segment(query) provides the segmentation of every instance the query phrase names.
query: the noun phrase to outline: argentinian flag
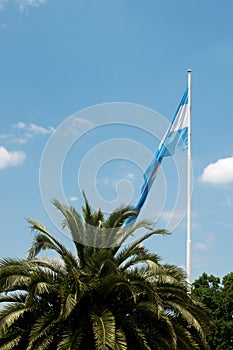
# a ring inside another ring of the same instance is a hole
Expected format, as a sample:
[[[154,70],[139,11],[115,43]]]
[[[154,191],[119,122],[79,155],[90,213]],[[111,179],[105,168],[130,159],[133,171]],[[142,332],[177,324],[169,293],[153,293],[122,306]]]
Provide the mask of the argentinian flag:
[[[145,201],[156,176],[162,161],[164,157],[171,156],[175,153],[183,151],[188,148],[188,119],[189,115],[188,110],[188,90],[187,88],[180,102],[172,121],[170,126],[164,136],[158,148],[155,153],[153,158],[150,164],[146,170],[144,174],[144,182],[141,191],[141,195],[137,203],[135,208],[138,215]],[[136,219],[136,216],[128,219],[125,226],[127,227],[128,225],[133,223]]]
[[[159,149],[161,153],[161,156],[169,156],[175,153],[183,151],[188,148],[188,88],[184,94],[173,119],[171,125],[166,134],[164,138],[160,144]],[[163,153],[163,146],[166,149]]]
[[[188,89],[186,89],[174,116],[170,126],[164,136],[158,148],[155,153],[151,163],[146,170],[144,174],[144,183],[142,187],[142,192],[147,184],[150,188],[155,177],[157,173],[159,165],[160,165],[164,157],[171,156],[175,153],[183,151],[188,148]]]

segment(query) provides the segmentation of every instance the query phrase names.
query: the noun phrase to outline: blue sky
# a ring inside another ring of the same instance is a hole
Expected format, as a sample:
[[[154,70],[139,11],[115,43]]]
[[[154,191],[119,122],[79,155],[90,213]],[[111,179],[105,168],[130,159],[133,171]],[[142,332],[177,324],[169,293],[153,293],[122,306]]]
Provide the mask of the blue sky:
[[[233,222],[232,216],[233,202],[232,96],[233,86],[233,35],[232,18],[233,4],[229,1],[202,1],[133,0],[0,0],[0,97],[0,121],[1,235],[0,257],[11,256],[24,256],[32,238],[25,217],[32,217],[42,222],[69,245],[68,239],[58,232],[49,218],[42,202],[39,183],[40,162],[46,144],[53,131],[70,116],[86,108],[103,103],[118,102],[141,105],[158,112],[170,121],[186,86],[187,69],[192,67],[192,101],[193,219],[193,280],[204,271],[221,277],[232,270]],[[115,129],[102,128],[101,132],[88,135],[72,147],[64,165],[64,192],[67,200],[79,210],[82,202],[77,182],[77,172],[86,154],[101,142],[115,137],[134,140],[153,152],[157,145],[149,134],[135,128],[119,127]],[[132,201],[136,201],[142,182],[142,171],[132,162],[116,160],[101,168],[97,176],[97,189],[105,201],[113,200],[116,196],[116,185],[122,178],[132,182]],[[186,263],[185,218],[170,237],[155,237],[148,242],[149,248],[162,256],[163,260],[184,267]],[[160,176],[166,178],[166,203],[157,225],[162,228],[170,214],[177,182],[174,178],[172,160],[166,160]],[[142,216],[156,221],[156,206],[160,198],[159,175]],[[84,172],[82,185],[91,199],[90,183],[84,181],[92,171],[87,167]],[[121,188],[123,195],[128,191],[128,186]]]

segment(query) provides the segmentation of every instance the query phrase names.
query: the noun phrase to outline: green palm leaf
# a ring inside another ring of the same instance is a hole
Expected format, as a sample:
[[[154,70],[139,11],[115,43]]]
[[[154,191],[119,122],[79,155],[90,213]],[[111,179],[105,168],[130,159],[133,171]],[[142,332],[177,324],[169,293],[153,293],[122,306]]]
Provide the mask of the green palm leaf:
[[[127,350],[127,344],[126,337],[124,333],[121,329],[117,329],[115,335],[115,349],[118,350]]]
[[[17,321],[25,315],[25,313],[29,312],[31,310],[25,307],[23,304],[15,302],[16,303],[8,304],[7,304],[3,310],[0,310],[0,335],[1,335],[5,334],[10,327]]]
[[[45,345],[47,346],[52,340],[57,331],[55,326],[57,320],[53,312],[47,313],[44,312],[42,316],[40,316],[34,324],[33,324],[29,338],[29,343],[27,349],[27,350],[31,350],[36,349],[41,347],[41,349],[46,349]]]
[[[93,323],[93,330],[96,342],[96,350],[114,349],[115,347],[115,334],[116,330],[115,319],[111,311],[106,309],[104,309],[101,313],[97,314],[93,312],[91,314],[91,319]]]
[[[11,340],[6,341],[4,345],[0,345],[0,350],[10,350],[14,349],[14,347],[18,345],[21,339],[21,336],[20,335]]]

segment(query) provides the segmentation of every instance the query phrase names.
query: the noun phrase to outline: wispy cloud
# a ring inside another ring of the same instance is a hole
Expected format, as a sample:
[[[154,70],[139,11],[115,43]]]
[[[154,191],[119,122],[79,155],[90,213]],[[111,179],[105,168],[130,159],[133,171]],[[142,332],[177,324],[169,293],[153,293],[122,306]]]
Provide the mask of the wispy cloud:
[[[6,147],[0,146],[0,170],[12,166],[17,166],[22,164],[26,158],[26,154],[24,152],[20,151],[10,151],[5,148]]]
[[[116,188],[118,184],[119,184],[123,181],[126,180],[125,177],[126,176],[120,176],[119,174],[119,178],[102,177],[102,178],[97,182],[101,185],[107,188]]]
[[[220,204],[225,207],[229,207],[233,206],[233,202],[231,197],[229,196],[227,196]]]
[[[126,176],[127,179],[132,180],[135,178],[135,174],[133,173],[128,173]]]
[[[232,199],[229,197],[227,197],[226,200],[226,205],[228,206],[232,206],[233,202],[232,204]]]
[[[101,185],[105,186],[106,187],[110,187],[114,186],[116,180],[111,180],[110,178],[106,177],[102,177],[100,181],[99,181]]]
[[[5,3],[9,0],[0,0],[0,10],[4,10],[5,6]]]
[[[15,135],[10,139],[16,143],[21,144],[25,143],[30,139],[34,138],[36,136],[43,135],[47,135],[52,133],[55,129],[52,127],[51,126],[47,128],[41,126],[33,123],[27,124],[23,122],[18,122],[17,124],[13,125],[13,128],[17,130],[19,133],[19,135]]]
[[[4,145],[10,144],[14,143],[15,144],[21,145],[27,143],[27,142],[35,137],[41,136],[48,135],[54,132],[56,130],[51,126],[46,128],[42,126],[33,123],[27,124],[23,122],[17,122],[19,123],[13,125],[12,128],[12,132],[10,133],[0,134],[0,139]]]
[[[207,251],[207,245],[203,243],[199,242],[196,242],[194,245],[195,250],[202,251]]]
[[[46,3],[46,0],[17,0],[18,3],[23,5],[28,6],[39,7],[41,5]]]
[[[46,0],[14,0],[11,2],[13,2],[18,5],[18,7],[21,13],[27,13],[28,8],[31,7],[37,7],[37,8],[42,5],[46,3]],[[7,5],[10,1],[11,0],[0,0],[0,10],[4,10]]]
[[[73,126],[79,127],[80,126],[84,125],[90,127],[94,124],[92,122],[84,118],[78,117],[74,118],[73,119]]]
[[[74,116],[74,117],[71,118],[68,123],[65,123],[60,129],[60,127],[55,131],[69,138],[69,140],[71,136],[75,137],[80,134],[81,131],[85,131],[92,127],[94,124],[90,121],[84,118]]]
[[[204,170],[200,178],[201,181],[217,185],[222,184],[228,184],[233,182],[233,157],[229,157],[227,158],[223,158],[218,160],[214,163],[209,164]]]
[[[224,221],[219,220],[214,222],[215,225],[219,225],[223,228],[227,229],[231,229],[233,225],[232,223]]]
[[[39,125],[31,123],[30,124],[26,124],[22,122],[20,122],[16,124],[12,127],[19,129],[19,130],[23,130],[27,132],[28,133],[33,136],[34,135],[40,135],[38,134],[44,135],[52,133],[54,130],[54,128],[52,127],[45,128]]]
[[[160,218],[164,221],[176,220],[182,218],[183,218],[183,217],[185,213],[185,211],[181,209],[177,209],[175,210],[167,211],[165,210],[163,211]]]
[[[1,136],[0,134],[0,139],[5,139],[9,137],[10,136],[6,134],[2,134]]]
[[[75,196],[72,196],[68,199],[72,202],[74,202],[79,200],[79,198]]]

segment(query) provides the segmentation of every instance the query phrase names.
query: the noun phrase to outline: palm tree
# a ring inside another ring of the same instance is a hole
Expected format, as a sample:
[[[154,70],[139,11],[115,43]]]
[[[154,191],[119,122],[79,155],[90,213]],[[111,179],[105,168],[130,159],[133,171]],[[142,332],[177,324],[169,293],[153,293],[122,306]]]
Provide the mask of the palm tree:
[[[0,312],[0,350],[14,349],[39,350],[116,349],[120,350],[157,349],[199,349],[205,345],[204,325],[207,321],[205,310],[189,293],[184,272],[175,266],[162,264],[158,255],[150,253],[143,245],[143,241],[156,234],[167,234],[165,230],[151,230],[147,221],[140,222],[128,228],[124,228],[125,221],[135,213],[131,207],[120,207],[105,219],[101,210],[93,211],[84,194],[83,218],[74,208],[63,205],[57,201],[52,202],[63,215],[63,228],[69,228],[75,247],[75,254],[69,250],[41,224],[28,218],[32,230],[35,234],[33,243],[25,259],[4,259],[0,261],[0,302],[4,304]],[[125,245],[126,240],[138,229],[144,227],[149,232]],[[57,253],[57,258],[42,258],[40,253],[45,250]]]

